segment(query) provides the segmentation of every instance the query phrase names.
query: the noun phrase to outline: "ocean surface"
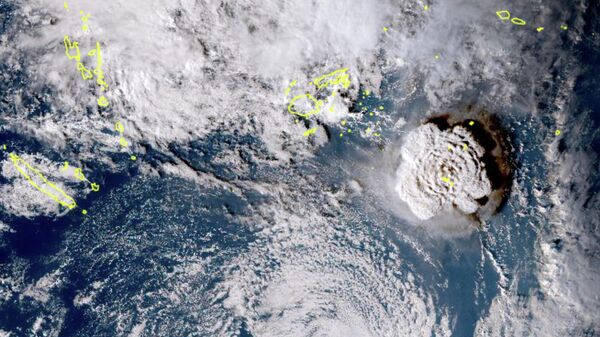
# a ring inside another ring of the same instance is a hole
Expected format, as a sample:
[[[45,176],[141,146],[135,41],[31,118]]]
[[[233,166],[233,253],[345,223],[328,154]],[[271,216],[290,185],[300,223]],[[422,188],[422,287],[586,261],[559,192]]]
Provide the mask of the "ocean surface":
[[[353,113],[359,114],[362,107],[378,113],[351,123],[355,131],[375,124],[381,129],[381,138],[366,138],[339,125],[322,125],[328,139],[309,156],[291,154],[286,164],[277,164],[264,138],[228,126],[187,141],[175,140],[162,147],[139,141],[145,152],[132,162],[127,153],[110,154],[114,165],[87,157],[78,164],[96,169],[88,178],[101,184],[100,192],[77,198],[79,208],[89,210],[84,217],[78,208],[63,216],[20,217],[0,207],[0,221],[10,228],[0,231],[0,337],[43,336],[412,336],[517,336],[543,336],[538,325],[549,319],[537,303],[563,304],[550,298],[555,292],[569,292],[569,284],[554,288],[548,285],[540,246],[547,245],[553,254],[566,254],[564,247],[579,246],[578,240],[597,241],[585,254],[588,265],[598,267],[598,212],[600,127],[600,31],[597,18],[600,4],[589,1],[579,44],[569,46],[578,70],[557,65],[536,103],[540,113],[531,116],[530,105],[521,102],[489,112],[497,117],[511,144],[510,162],[514,171],[511,191],[497,213],[470,232],[446,233],[413,223],[396,208],[388,183],[394,177],[398,150],[408,129],[418,125],[420,114],[430,109],[425,83],[401,68],[383,74],[381,92],[355,100]],[[64,162],[63,153],[28,131],[16,132],[11,124],[10,93],[32,87],[30,75],[0,61],[0,101],[0,143],[19,153],[37,153],[53,162]],[[573,230],[555,217],[556,198],[566,205],[574,199],[580,213],[597,219]],[[53,94],[54,89],[42,87],[32,97],[22,96],[30,110],[22,123],[57,112],[40,97]],[[567,108],[555,103],[563,93],[559,82],[574,72],[579,72],[569,98],[569,113],[558,127],[552,112]],[[564,158],[575,152],[587,153],[585,170],[559,170],[549,156]],[[574,337],[600,335],[599,324],[587,318],[565,324]],[[464,109],[490,90],[484,82],[463,92],[453,105]],[[16,5],[0,0],[1,34],[15,21]],[[581,172],[587,183],[571,182],[558,197],[551,195],[562,184],[556,172]],[[181,166],[194,173],[185,178],[160,168],[168,164]],[[493,325],[495,316],[509,321],[514,312],[515,323]],[[560,126],[563,136],[557,140],[552,132]],[[555,226],[567,228],[565,235],[556,234]],[[598,307],[597,294],[595,299],[585,305]],[[0,157],[5,162],[10,151],[3,151]],[[0,185],[10,181],[0,175]],[[71,154],[79,153],[76,141]],[[399,118],[409,122],[398,127]]]

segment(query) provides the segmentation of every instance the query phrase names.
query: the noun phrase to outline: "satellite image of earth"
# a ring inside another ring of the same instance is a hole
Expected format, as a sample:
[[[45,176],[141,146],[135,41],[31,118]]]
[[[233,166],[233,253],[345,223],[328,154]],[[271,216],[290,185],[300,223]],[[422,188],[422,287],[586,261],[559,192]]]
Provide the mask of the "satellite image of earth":
[[[600,336],[600,0],[174,0],[43,1],[39,0],[0,0],[0,337],[177,337],[182,336],[297,337]]]

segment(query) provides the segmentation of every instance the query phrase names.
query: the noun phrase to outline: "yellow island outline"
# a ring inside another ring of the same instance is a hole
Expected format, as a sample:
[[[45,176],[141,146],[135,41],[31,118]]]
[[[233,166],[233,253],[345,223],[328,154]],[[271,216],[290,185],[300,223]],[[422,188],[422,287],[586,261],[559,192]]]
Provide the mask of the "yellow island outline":
[[[318,100],[308,93],[304,94],[301,94],[294,97],[290,102],[288,106],[288,111],[292,114],[300,116],[305,118],[315,114],[319,113],[324,103],[320,100]],[[295,107],[295,102],[300,99],[303,99],[301,98],[306,98],[314,103],[314,108],[311,110],[305,113],[301,113],[294,110],[293,107]]]
[[[452,187],[454,186],[454,182],[449,178],[444,176],[440,179],[443,179],[441,180],[447,183]]]
[[[31,185],[57,202],[63,206],[72,209],[77,205],[74,199],[68,195],[61,189],[51,182],[47,180],[45,176],[37,169],[30,165],[17,155],[15,153],[11,152],[9,156],[12,162],[15,167],[19,172],[29,183]],[[65,199],[70,201],[69,203],[65,201],[61,200],[60,196],[58,196],[47,190],[39,186],[30,176],[20,165],[21,162],[26,168],[34,173],[42,180],[44,184],[48,186],[55,191]]]
[[[349,68],[342,68],[319,77],[313,80],[314,85],[319,89],[322,89],[329,86],[334,85],[342,84],[343,88],[347,89],[350,85],[349,74],[346,74]]]

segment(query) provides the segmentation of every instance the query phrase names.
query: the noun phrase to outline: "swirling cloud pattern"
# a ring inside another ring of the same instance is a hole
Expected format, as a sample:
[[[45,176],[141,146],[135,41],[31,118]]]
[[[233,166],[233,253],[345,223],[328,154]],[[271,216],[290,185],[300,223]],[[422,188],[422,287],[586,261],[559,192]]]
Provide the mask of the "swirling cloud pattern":
[[[469,130],[461,126],[456,126],[450,129],[442,131],[435,124],[429,123],[416,129],[409,134],[404,145],[401,150],[401,163],[397,171],[397,181],[396,190],[401,199],[407,203],[414,215],[423,220],[431,218],[443,211],[455,208],[467,214],[475,213],[479,207],[477,200],[491,194],[491,183],[486,174],[485,165],[481,159],[484,154],[484,149],[475,140]]]

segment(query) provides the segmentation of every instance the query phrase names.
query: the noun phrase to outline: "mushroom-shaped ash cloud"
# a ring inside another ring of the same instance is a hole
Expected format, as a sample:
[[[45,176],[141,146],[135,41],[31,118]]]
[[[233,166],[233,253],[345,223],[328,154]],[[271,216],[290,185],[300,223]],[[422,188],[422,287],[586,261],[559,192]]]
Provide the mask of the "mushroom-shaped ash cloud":
[[[413,213],[419,218],[423,220],[429,219],[444,211],[456,209],[466,214],[471,214],[477,211],[483,202],[492,192],[492,184],[488,177],[484,160],[485,150],[466,126],[456,125],[443,131],[435,123],[427,123],[412,131],[407,137],[401,151],[401,162],[397,170],[397,181],[396,190],[402,200],[407,203]]]

